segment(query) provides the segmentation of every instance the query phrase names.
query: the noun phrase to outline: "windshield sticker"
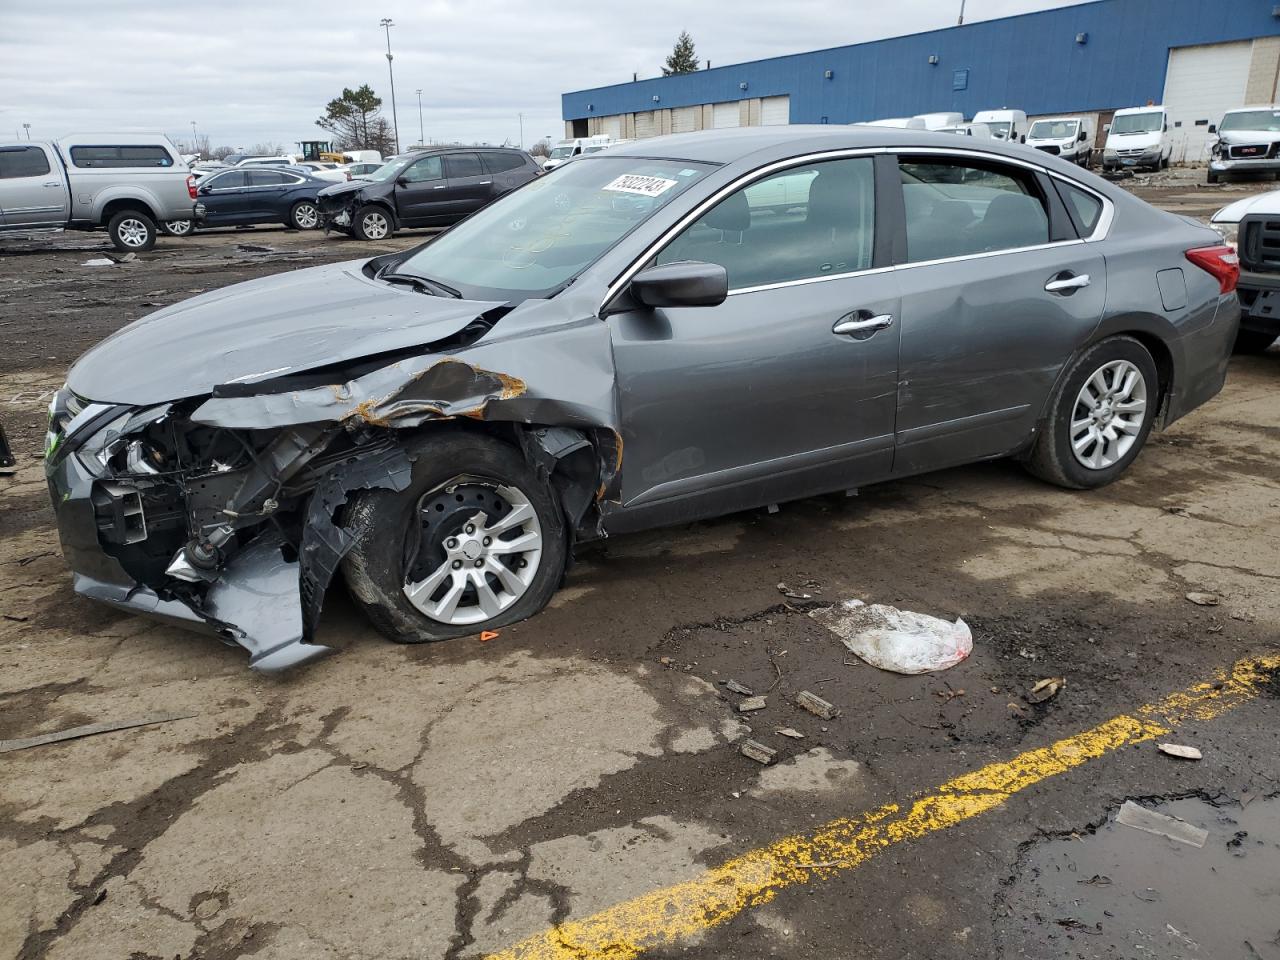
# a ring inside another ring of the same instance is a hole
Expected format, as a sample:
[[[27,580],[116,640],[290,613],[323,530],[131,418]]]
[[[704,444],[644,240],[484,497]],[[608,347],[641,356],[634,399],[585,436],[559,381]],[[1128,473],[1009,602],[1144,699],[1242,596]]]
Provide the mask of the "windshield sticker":
[[[642,195],[648,197],[657,197],[676,185],[678,181],[654,176],[629,174],[620,176],[601,189],[608,191]]]

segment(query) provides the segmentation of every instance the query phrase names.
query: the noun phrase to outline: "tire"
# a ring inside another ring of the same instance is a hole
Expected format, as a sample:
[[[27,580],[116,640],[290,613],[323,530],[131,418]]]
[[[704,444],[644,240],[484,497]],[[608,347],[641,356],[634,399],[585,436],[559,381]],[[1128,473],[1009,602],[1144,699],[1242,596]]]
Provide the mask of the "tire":
[[[1157,368],[1149,351],[1139,341],[1127,336],[1117,336],[1099,342],[1086,349],[1061,379],[1050,400],[1049,413],[1025,466],[1034,476],[1067,489],[1091,489],[1105,486],[1119,477],[1138,456],[1151,430],[1160,399],[1160,386]],[[1112,412],[1109,404],[1098,411],[1106,417],[1106,429],[1117,438],[1103,443],[1100,439],[1085,445],[1079,457],[1072,447],[1072,423],[1088,424],[1075,432],[1079,439],[1097,435],[1092,417],[1084,415],[1086,408],[1080,404],[1081,416],[1077,417],[1077,408],[1086,383],[1092,383],[1091,389],[1101,393],[1094,376],[1103,375],[1104,386],[1108,381],[1106,371],[1123,374],[1122,382],[1127,382],[1127,374],[1133,370],[1142,378],[1127,394],[1131,399],[1141,387],[1143,407],[1138,417],[1123,408],[1132,404],[1132,399]],[[1086,465],[1081,458],[1095,458],[1095,465]],[[1112,425],[1117,422],[1123,426],[1118,430]]]
[[[127,210],[115,214],[108,223],[108,233],[116,249],[125,252],[143,252],[151,250],[155,245],[157,237],[157,228],[155,222],[148,215],[135,210]]]
[[[179,237],[190,236],[194,231],[194,222],[189,220],[181,220],[177,221],[160,222],[158,225],[160,232],[165,235]]]
[[[561,583],[567,563],[568,540],[558,498],[541,482],[516,447],[468,432],[418,436],[405,445],[414,462],[411,482],[403,492],[375,489],[355,494],[348,506],[344,524],[357,541],[342,563],[351,596],[381,633],[400,643],[430,642],[469,635],[529,618],[543,608]],[[499,542],[540,534],[540,548],[534,556],[503,551],[505,561],[481,547],[486,526],[495,526],[514,514],[521,497],[534,516],[487,539]],[[412,580],[422,589],[418,601],[443,613],[460,580],[464,585],[452,616],[433,617],[411,601],[405,587]],[[489,585],[490,604],[507,604],[492,615],[482,609],[475,581],[481,575]],[[520,592],[506,589],[507,575],[526,580]],[[490,564],[501,563],[506,569],[501,581]],[[482,515],[483,521],[468,533],[469,519]],[[533,574],[522,573],[521,561],[534,564]]]
[[[1219,183],[1220,178],[1219,174],[1211,169],[1207,171],[1206,182],[1211,185]]]
[[[352,230],[355,237],[363,241],[374,241],[390,239],[394,233],[394,227],[390,213],[384,208],[375,204],[367,204],[358,210],[352,221]]]
[[[1276,334],[1262,331],[1240,329],[1237,334],[1233,348],[1235,353],[1248,354],[1258,354],[1267,350],[1276,339]]]
[[[303,230],[317,229],[321,223],[320,213],[316,204],[308,200],[303,200],[296,203],[291,207],[286,225],[292,229]]]

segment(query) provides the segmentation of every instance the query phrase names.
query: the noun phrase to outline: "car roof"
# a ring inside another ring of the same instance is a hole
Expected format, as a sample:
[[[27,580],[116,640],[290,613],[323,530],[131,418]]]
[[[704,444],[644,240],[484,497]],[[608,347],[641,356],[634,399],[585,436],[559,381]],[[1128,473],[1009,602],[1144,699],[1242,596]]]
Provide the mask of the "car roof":
[[[761,155],[782,157],[826,150],[892,148],[956,148],[956,135],[915,129],[848,125],[782,125],[711,130],[651,138],[614,146],[608,152],[610,158],[631,157],[674,159],[721,164],[733,163],[750,156]],[[982,150],[1017,158],[1026,156],[1026,147],[994,140],[989,143],[984,140]]]

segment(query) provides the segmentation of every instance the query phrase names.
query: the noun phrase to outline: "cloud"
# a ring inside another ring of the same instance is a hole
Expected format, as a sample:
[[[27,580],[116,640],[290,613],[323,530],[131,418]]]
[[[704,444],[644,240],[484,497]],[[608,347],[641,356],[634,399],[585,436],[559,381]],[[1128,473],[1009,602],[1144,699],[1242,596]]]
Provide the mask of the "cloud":
[[[164,132],[176,140],[190,135],[191,122],[216,145],[245,146],[270,141],[286,144],[326,137],[313,122],[343,87],[370,83],[390,108],[382,17],[391,16],[397,110],[402,143],[416,142],[419,130],[417,89],[422,89],[422,128],[428,140],[517,143],[523,114],[523,143],[561,134],[560,93],[655,75],[681,29],[693,35],[700,58],[719,65],[842,44],[954,24],[959,0],[896,0],[894,4],[832,3],[827,0],[735,0],[734,4],[655,0],[639,5],[602,0],[409,2],[386,0],[367,8],[347,0],[219,0],[213,4],[165,5],[137,0],[50,0],[42,4],[6,4],[0,36],[0,141],[30,122],[33,137],[55,137],[74,132],[125,130]],[[967,17],[972,21],[1064,5],[1064,0],[968,0]]]

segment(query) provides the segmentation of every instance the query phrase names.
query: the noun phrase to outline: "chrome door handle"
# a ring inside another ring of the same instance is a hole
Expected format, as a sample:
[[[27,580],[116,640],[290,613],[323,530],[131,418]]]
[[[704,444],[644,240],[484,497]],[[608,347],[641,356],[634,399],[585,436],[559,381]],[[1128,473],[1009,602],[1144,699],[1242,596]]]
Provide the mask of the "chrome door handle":
[[[874,331],[886,328],[892,325],[893,321],[892,315],[886,314],[873,316],[868,318],[859,318],[856,314],[837,321],[831,330],[834,334],[844,335]]]
[[[491,185],[493,181],[482,181],[478,184],[481,185]]]
[[[436,190],[442,189],[446,189],[447,185],[437,185],[432,188]]]
[[[1045,291],[1053,293],[1070,291],[1088,286],[1091,282],[1088,273],[1076,276],[1052,280],[1045,284]]]
[[[61,186],[61,181],[52,181],[50,182],[46,182],[42,185],[47,188],[56,188]]]

